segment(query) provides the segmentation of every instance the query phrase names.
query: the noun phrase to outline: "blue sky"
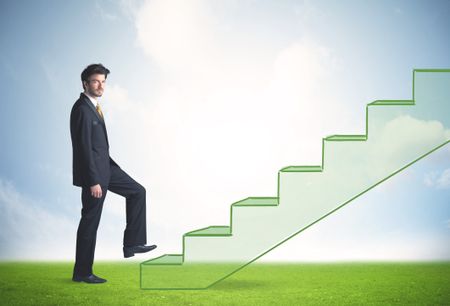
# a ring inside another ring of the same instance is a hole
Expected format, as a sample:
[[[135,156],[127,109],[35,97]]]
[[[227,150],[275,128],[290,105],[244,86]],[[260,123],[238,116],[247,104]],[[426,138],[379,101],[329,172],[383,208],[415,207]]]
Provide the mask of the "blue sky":
[[[0,104],[0,206],[0,258],[73,259],[76,229],[81,207],[79,190],[71,185],[71,147],[69,129],[69,111],[81,91],[80,72],[89,63],[101,62],[111,70],[105,97],[100,101],[105,111],[113,158],[148,189],[150,194],[148,221],[149,240],[160,245],[160,254],[180,252],[182,233],[204,226],[227,223],[230,204],[247,196],[274,196],[276,192],[276,174],[280,168],[293,164],[317,164],[321,157],[321,138],[331,134],[361,134],[364,130],[365,104],[377,99],[411,99],[413,68],[450,68],[450,3],[446,1],[125,1],[3,1],[0,5],[0,79],[3,94]],[[365,195],[341,211],[267,256],[267,260],[450,259],[450,150],[447,146]],[[109,194],[99,230],[97,258],[120,258],[124,213],[122,199]],[[448,118],[441,114],[444,131],[450,129]],[[59,244],[66,250],[56,254]]]

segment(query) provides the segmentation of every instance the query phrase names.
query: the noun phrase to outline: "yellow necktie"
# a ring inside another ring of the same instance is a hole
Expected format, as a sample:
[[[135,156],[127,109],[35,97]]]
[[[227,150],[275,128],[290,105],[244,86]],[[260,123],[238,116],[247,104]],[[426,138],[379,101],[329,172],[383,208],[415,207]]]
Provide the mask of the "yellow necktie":
[[[99,103],[97,103],[96,109],[102,119],[104,119],[102,111]]]

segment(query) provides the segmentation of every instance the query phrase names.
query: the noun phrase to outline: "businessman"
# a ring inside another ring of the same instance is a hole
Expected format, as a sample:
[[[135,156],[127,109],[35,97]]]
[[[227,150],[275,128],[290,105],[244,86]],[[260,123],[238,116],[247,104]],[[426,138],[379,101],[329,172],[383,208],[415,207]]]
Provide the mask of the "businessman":
[[[73,106],[70,117],[70,126],[73,154],[73,185],[81,187],[81,197],[82,203],[81,218],[77,232],[76,251],[76,257],[72,281],[90,283],[103,283],[107,281],[93,274],[93,265],[97,231],[106,194],[108,190],[126,198],[126,225],[123,241],[123,251],[125,259],[137,253],[144,253],[155,249],[156,245],[146,245],[146,189],[134,180],[125,172],[119,166],[109,155],[109,145],[104,117],[97,99],[102,96],[105,86],[105,82],[110,71],[101,64],[92,64],[85,68],[81,75],[82,84],[84,91]]]

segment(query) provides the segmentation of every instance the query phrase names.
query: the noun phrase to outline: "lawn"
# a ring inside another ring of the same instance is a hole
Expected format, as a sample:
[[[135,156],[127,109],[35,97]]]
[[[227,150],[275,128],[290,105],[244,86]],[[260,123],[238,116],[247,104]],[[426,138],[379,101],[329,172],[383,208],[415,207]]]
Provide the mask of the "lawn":
[[[9,305],[129,305],[296,305],[450,305],[450,262],[438,263],[357,263],[303,264],[299,263],[285,264],[253,264],[249,266],[208,290],[154,290],[140,290],[139,285],[139,263],[96,262],[95,273],[109,280],[106,284],[92,285],[71,282],[72,263],[44,262],[40,263],[26,262],[2,262],[0,266],[0,305]]]

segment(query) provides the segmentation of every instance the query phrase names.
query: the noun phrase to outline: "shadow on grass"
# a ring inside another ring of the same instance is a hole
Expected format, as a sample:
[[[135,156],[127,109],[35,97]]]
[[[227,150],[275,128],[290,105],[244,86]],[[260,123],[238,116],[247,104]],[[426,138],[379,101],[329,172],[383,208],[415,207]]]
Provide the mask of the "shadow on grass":
[[[62,278],[60,278],[54,279],[58,282],[56,283],[67,284],[75,284],[77,283],[71,280],[73,279],[66,277]]]

